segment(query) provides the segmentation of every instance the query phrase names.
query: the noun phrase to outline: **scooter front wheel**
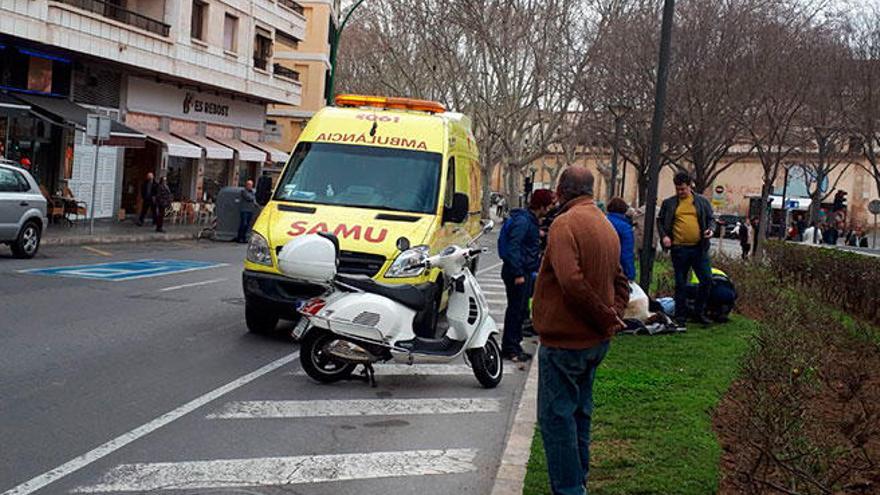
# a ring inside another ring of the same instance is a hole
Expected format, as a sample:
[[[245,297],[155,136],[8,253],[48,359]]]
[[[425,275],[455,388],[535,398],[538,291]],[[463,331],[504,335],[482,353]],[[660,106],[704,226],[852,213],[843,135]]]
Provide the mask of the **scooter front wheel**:
[[[309,377],[324,383],[331,383],[348,378],[353,372],[357,364],[343,361],[329,354],[324,348],[338,338],[331,333],[313,328],[302,340],[300,350],[300,362],[303,369]]]
[[[485,345],[481,348],[468,350],[467,354],[472,366],[473,372],[477,379],[484,388],[495,388],[501,381],[503,374],[503,365],[500,348],[495,340],[494,336],[490,336]]]

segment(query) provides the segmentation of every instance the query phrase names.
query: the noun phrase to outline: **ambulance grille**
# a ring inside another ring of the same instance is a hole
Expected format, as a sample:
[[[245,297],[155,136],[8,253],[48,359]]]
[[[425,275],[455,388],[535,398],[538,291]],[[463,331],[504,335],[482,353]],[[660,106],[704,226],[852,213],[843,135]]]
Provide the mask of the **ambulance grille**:
[[[372,327],[374,327],[379,323],[380,319],[380,315],[376,313],[372,312],[364,311],[355,317],[352,322],[356,324]]]
[[[341,251],[339,261],[339,273],[350,275],[365,275],[369,277],[375,277],[384,265],[386,260],[383,256],[370,254],[346,251]]]

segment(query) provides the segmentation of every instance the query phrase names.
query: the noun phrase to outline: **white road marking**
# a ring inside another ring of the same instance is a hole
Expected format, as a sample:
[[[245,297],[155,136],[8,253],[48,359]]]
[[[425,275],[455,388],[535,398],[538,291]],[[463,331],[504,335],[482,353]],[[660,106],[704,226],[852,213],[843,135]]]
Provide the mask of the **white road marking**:
[[[213,279],[205,281],[197,282],[169,287],[164,288],[159,290],[159,292],[164,292],[176,290],[184,288],[206,285],[223,281],[225,281],[228,279],[222,278],[218,279]]]
[[[498,412],[501,406],[500,399],[450,398],[446,399],[367,399],[359,400],[251,401],[228,402],[220,411],[207,415],[209,419],[297,418],[320,417],[381,416],[452,414]]]
[[[81,245],[82,249],[107,257],[111,257],[113,255],[109,251],[103,250],[90,246],[82,246]]]
[[[428,475],[457,474],[476,471],[475,460],[477,449],[437,449],[405,451],[275,457],[247,459],[231,459],[177,462],[123,464],[116,467],[104,475],[97,484],[79,487],[73,491],[81,493],[114,492],[135,492],[144,493],[156,490],[193,489],[212,489],[254,486],[280,486],[297,484]]]
[[[462,364],[458,365],[448,364],[421,364],[415,365],[395,364],[374,365],[375,373],[378,376],[404,375],[411,376],[439,376],[462,375],[471,375],[472,373],[470,366]],[[298,376],[302,376],[307,375],[303,370],[289,373]]]
[[[491,271],[500,267],[503,265],[503,262],[499,262],[482,270],[478,270],[475,276],[479,277],[481,275]]]
[[[299,352],[294,352],[276,360],[246,375],[242,376],[134,429],[107,442],[94,449],[32,479],[16,486],[1,495],[26,495],[34,492],[110,454],[134,441],[147,435],[216,399],[236,389],[293,361],[298,358]]]
[[[506,299],[494,299],[490,298],[486,298],[488,304],[491,305],[499,305],[506,306],[507,302]]]

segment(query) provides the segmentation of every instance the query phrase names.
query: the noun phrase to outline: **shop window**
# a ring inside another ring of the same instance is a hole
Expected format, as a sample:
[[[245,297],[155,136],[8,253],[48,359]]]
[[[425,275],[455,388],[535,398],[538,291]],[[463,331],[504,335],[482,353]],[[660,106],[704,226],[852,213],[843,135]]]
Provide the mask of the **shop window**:
[[[191,29],[191,38],[206,42],[206,29],[205,25],[208,17],[208,5],[206,2],[199,0],[193,0],[192,8]]]
[[[225,14],[224,27],[224,51],[231,53],[238,53],[237,44],[238,17],[232,15],[228,13]]]
[[[263,70],[267,70],[272,53],[272,41],[271,34],[264,30],[258,28],[255,38],[254,45],[254,52],[253,56],[254,60],[254,67]]]

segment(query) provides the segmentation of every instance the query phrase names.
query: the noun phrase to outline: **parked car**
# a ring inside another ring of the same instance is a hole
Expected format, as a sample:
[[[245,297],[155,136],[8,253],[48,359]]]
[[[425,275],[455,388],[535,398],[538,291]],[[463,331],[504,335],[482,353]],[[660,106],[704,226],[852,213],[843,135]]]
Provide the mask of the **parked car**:
[[[43,230],[47,224],[47,202],[42,194],[36,181],[29,172],[16,166],[9,161],[0,161],[0,242],[11,246],[13,255],[18,258],[32,258],[38,251]]]
[[[714,235],[714,237],[720,237],[723,231],[724,238],[734,238],[737,236],[733,233],[733,229],[736,227],[737,223],[745,222],[745,217],[738,215],[722,214],[720,215],[716,215],[716,225]]]

